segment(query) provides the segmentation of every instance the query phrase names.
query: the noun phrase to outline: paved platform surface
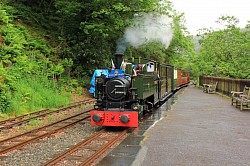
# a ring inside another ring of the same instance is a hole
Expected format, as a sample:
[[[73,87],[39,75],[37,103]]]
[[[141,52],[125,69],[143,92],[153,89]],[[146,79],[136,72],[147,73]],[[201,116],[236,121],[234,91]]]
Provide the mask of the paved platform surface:
[[[219,95],[203,93],[202,90],[192,87],[188,87],[178,96],[178,100],[172,107],[168,114],[144,134],[145,138],[141,143],[141,148],[132,165],[137,166],[184,166],[188,165],[197,166],[206,166],[210,165],[215,166],[250,166],[250,111],[246,111],[240,112],[235,106],[231,106],[231,100]]]

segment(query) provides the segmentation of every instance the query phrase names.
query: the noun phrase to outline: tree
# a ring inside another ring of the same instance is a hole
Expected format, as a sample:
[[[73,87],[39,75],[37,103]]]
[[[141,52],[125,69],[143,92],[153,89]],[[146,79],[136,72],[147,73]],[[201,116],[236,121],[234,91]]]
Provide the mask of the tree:
[[[194,49],[194,44],[192,41],[192,37],[185,26],[185,20],[184,13],[180,13],[176,12],[174,20],[174,37],[171,44],[169,49],[168,49],[167,53],[169,56],[169,60],[171,64],[177,67],[189,70],[190,72],[190,66],[191,62],[190,58],[195,54]]]
[[[243,30],[237,27],[238,19],[232,16],[223,16],[218,19],[217,23],[224,25],[225,29],[215,31],[211,29],[204,29],[200,34],[201,38],[201,49],[199,53],[198,61],[199,61],[198,65],[201,72],[200,74],[209,75],[216,75],[224,77],[241,78],[250,78],[250,67],[248,63],[250,60],[250,32],[248,28]]]

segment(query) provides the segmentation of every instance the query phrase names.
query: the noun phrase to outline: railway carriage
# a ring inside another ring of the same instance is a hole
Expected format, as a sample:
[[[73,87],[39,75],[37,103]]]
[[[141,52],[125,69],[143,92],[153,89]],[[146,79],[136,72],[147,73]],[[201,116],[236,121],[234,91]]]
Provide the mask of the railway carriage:
[[[185,86],[190,82],[190,76],[189,72],[181,69],[175,69],[174,72],[174,83],[175,81],[174,85],[174,89],[176,89],[176,90]]]
[[[116,67],[119,66],[119,67],[110,71],[108,75],[102,74],[99,76],[95,77],[95,97],[97,101],[91,113],[91,125],[106,126],[138,127],[139,120],[142,119],[144,114],[154,107],[159,105],[176,90],[175,85],[175,71],[174,66],[164,64],[160,64],[155,61],[139,58],[133,58],[125,60],[123,59],[121,54],[116,54]],[[182,80],[181,85],[188,84],[187,80]],[[185,76],[190,77],[187,74]]]

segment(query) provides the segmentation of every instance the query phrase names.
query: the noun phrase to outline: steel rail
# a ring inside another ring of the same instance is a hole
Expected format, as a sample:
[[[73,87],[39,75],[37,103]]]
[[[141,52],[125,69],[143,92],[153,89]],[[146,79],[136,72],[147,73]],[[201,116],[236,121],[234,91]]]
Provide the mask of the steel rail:
[[[64,159],[80,149],[84,149],[84,146],[96,139],[100,138],[100,137],[104,132],[105,134],[105,130],[100,130],[102,131],[97,132],[81,142],[73,146],[72,147],[56,157],[46,162],[43,166],[51,166],[55,165]],[[79,164],[83,166],[87,165],[90,165],[95,160],[99,157],[105,152],[113,145],[117,142],[127,133],[128,129],[126,130],[125,130],[120,133],[115,137],[111,139],[97,150],[94,154],[86,158],[87,159],[81,162],[83,163]],[[82,160],[81,158],[80,160]]]
[[[59,131],[74,125],[80,122],[89,118],[90,118],[90,116],[84,117],[80,119],[76,119],[74,122],[70,122],[69,124],[59,127],[57,126],[58,128],[47,131],[45,130],[44,129],[55,126],[56,124],[63,123],[63,122],[85,114],[90,111],[86,111],[86,112],[81,113],[64,119],[53,123],[42,127],[16,136],[0,141],[0,145],[1,144],[8,142],[18,142],[14,140],[20,138],[24,136],[30,137],[34,137],[33,138],[17,143],[18,144],[8,146],[1,149],[0,150],[0,154],[4,154],[5,153],[23,146],[41,138],[46,137]],[[33,133],[36,134],[35,132],[40,132],[38,131],[43,131],[47,133],[40,135],[36,136],[28,135]]]
[[[111,140],[106,144],[105,144],[97,151],[96,152],[96,153],[88,158],[84,162],[80,164],[80,166],[84,166],[89,165],[95,160],[99,157],[105,152],[113,145],[119,141],[127,132],[127,130],[125,130],[116,137]]]
[[[16,126],[20,125],[24,123],[28,123],[29,121],[43,117],[56,113],[62,112],[69,109],[79,106],[83,104],[87,104],[95,101],[95,99],[90,99],[88,100],[81,101],[79,102],[73,103],[69,106],[64,108],[61,108],[57,110],[52,111],[48,109],[32,113],[24,115],[18,117],[5,120],[0,122],[0,124],[6,123],[8,122],[12,122],[20,119],[24,119],[26,117],[33,116],[35,117],[33,117],[23,120],[16,122],[13,123],[8,125],[2,126],[1,125],[0,130],[4,129],[8,129],[13,127]],[[34,116],[34,115],[38,115],[36,116]]]
[[[67,156],[73,153],[79,149],[79,147],[81,147],[87,144],[97,138],[102,134],[103,134],[105,130],[104,129],[92,135],[83,141],[75,145],[66,151],[57,156],[57,157],[50,160],[43,165],[46,166],[52,166],[54,165],[63,159]]]
[[[44,109],[44,110],[39,111],[28,114],[25,114],[14,118],[10,118],[5,120],[0,121],[0,124],[4,124],[5,123],[14,121],[25,118],[25,117],[30,116],[36,115],[40,113],[43,113],[51,110],[47,109]]]
[[[33,130],[26,132],[25,133],[14,136],[0,141],[0,144],[4,142],[10,141],[12,139],[27,135],[28,134],[33,133],[38,131],[42,131],[40,130],[50,127],[63,121],[65,121],[78,116],[82,114],[90,112],[90,110],[83,112],[72,116],[61,120],[55,122],[44,126],[39,128],[37,128]]]

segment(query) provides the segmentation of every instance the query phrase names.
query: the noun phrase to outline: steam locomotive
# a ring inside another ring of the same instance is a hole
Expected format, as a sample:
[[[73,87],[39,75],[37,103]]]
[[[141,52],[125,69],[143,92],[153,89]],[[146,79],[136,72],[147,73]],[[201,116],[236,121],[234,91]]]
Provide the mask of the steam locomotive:
[[[126,60],[122,59],[123,54],[115,54],[116,62],[115,64],[116,68],[112,70],[107,74],[102,74],[99,76],[95,77],[95,97],[97,100],[93,110],[91,110],[91,125],[96,126],[111,126],[134,127],[138,127],[139,120],[143,118],[144,114],[154,107],[158,106],[177,90],[182,87],[187,85],[189,82],[189,72],[174,68],[174,66],[157,63],[156,61],[139,58],[131,58]]]

